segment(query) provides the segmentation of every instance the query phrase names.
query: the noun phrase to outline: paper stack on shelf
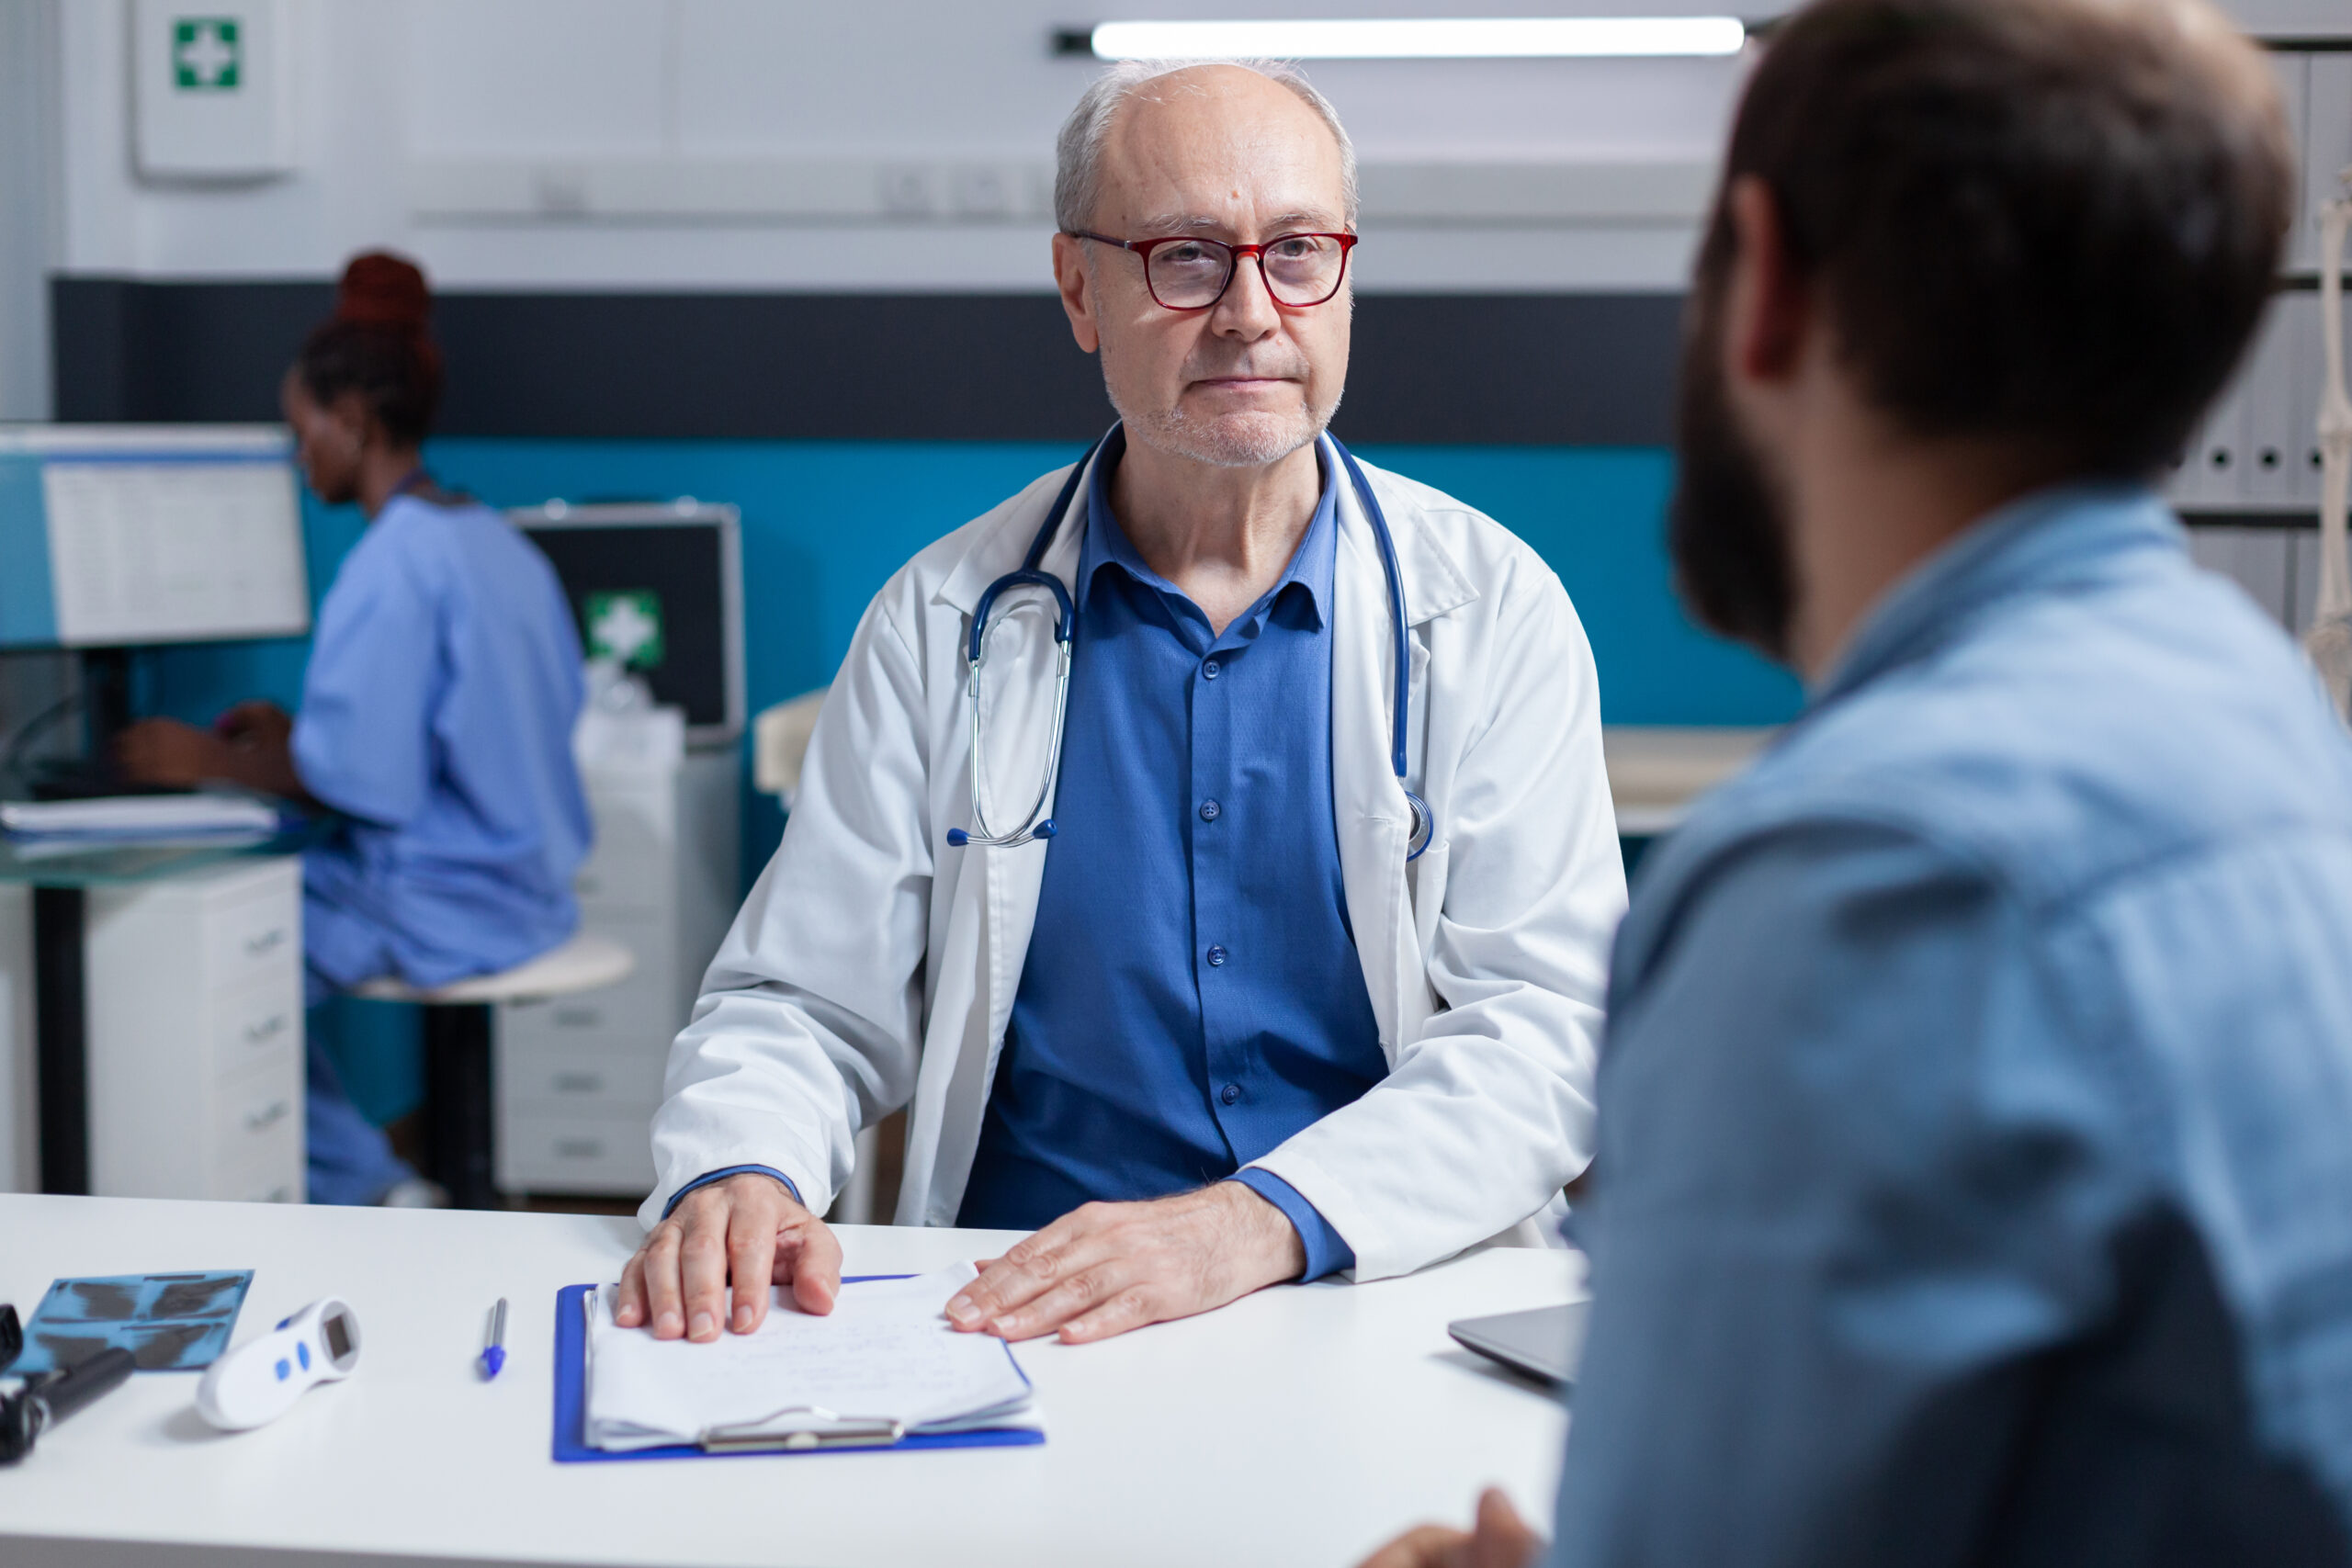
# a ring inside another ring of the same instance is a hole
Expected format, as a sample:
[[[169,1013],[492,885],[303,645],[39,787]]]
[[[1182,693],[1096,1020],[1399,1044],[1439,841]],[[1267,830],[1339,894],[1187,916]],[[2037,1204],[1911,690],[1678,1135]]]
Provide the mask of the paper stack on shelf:
[[[84,844],[210,841],[224,839],[265,839],[280,830],[280,809],[269,801],[243,795],[204,793],[186,795],[157,795],[38,802],[0,802],[0,830],[14,840]]]
[[[723,1334],[717,1342],[658,1341],[644,1328],[620,1328],[610,1315],[615,1286],[587,1293],[586,1441],[608,1452],[689,1443],[707,1448],[809,1448],[846,1442],[891,1443],[902,1437],[1042,1427],[1027,1381],[1001,1339],[954,1330],[942,1315],[946,1300],[977,1275],[969,1264],[922,1276],[845,1281],[831,1315],[816,1316],[795,1309],[788,1289],[776,1290],[766,1322],[752,1335]]]

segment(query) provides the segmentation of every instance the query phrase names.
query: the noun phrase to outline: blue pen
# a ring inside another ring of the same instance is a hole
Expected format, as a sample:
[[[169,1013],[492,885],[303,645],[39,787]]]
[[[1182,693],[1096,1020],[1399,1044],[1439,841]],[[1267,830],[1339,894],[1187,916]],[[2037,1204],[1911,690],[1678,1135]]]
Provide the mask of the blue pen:
[[[505,1353],[503,1343],[508,1306],[506,1298],[500,1298],[492,1313],[486,1345],[478,1360],[484,1380],[495,1378],[504,1364]]]

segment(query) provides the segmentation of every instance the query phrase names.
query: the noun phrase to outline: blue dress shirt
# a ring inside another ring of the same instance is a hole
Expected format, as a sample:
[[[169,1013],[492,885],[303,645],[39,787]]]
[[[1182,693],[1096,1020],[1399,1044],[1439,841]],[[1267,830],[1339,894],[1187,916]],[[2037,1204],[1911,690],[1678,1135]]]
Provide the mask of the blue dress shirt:
[[[305,943],[312,995],[390,973],[427,987],[519,964],[563,942],[578,923],[571,881],[593,833],[571,750],[571,732],[583,700],[581,649],[569,604],[547,558],[499,513],[476,502],[444,506],[405,494],[389,502],[345,559],[321,605],[291,748],[304,787],[346,819],[335,840],[304,855]]]
[[[1333,473],[1284,577],[1219,635],[1188,597],[1144,563],[1111,511],[1107,489],[1121,449],[1114,445],[1093,473],[1077,583],[1079,619],[1062,769],[1038,911],[958,1223],[1034,1229],[1090,1201],[1159,1198],[1227,1176],[1371,1088],[1387,1070],[1344,906],[1330,779],[1330,608],[1338,538]],[[1284,1212],[1306,1242],[1308,1279],[1353,1265],[1352,1249],[1292,1187],[1268,1172],[1246,1170],[1238,1178]]]
[[[2352,1514],[2352,750],[2293,648],[2234,588],[2191,567],[2178,525],[2144,491],[2070,488],[2028,498],[1962,536],[1887,596],[1777,750],[1702,807],[1645,864],[1613,958],[1593,1202],[1577,1213],[1597,1290],[1556,1519],[1555,1564],[2342,1562]]]

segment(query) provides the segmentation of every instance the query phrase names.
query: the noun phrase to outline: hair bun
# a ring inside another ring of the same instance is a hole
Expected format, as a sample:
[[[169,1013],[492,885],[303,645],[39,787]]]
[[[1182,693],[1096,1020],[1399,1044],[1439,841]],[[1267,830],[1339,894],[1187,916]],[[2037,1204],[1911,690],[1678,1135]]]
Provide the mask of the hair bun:
[[[413,263],[386,252],[370,252],[353,258],[341,276],[335,319],[360,324],[424,332],[431,312],[432,298],[423,273]]]

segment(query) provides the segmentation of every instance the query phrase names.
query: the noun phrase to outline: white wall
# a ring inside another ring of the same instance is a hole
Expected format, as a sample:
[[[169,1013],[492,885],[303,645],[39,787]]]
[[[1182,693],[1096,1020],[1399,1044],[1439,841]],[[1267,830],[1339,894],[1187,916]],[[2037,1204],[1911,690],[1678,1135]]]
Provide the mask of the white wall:
[[[51,260],[57,106],[51,65],[58,50],[55,0],[0,0],[0,420],[40,419],[49,413],[45,273]]]
[[[33,966],[29,890],[20,886],[0,885],[0,1192],[39,1190],[36,1057],[31,984]]]
[[[129,133],[126,0],[0,0],[0,44],[25,29],[13,17],[52,13],[62,206],[49,259],[69,272],[177,277],[326,276],[356,249],[389,244],[417,256],[450,288],[1042,288],[1047,232],[1040,191],[1053,132],[1092,66],[1048,52],[1052,28],[1118,15],[1209,16],[1271,9],[1216,0],[900,0],[846,5],[767,0],[291,0],[300,166],[291,177],[238,187],[160,186],[133,175]],[[1681,280],[1708,173],[1744,68],[1736,61],[1532,62],[1325,62],[1313,74],[1348,119],[1367,166],[1365,288],[1671,288]],[[2240,19],[2270,32],[2352,32],[2347,0],[2233,0]],[[853,207],[902,174],[944,216],[914,222],[809,210],[808,192],[849,190]],[[1476,13],[1689,11],[1692,0],[1457,0]],[[1283,15],[1427,14],[1443,0],[1283,0]],[[971,184],[1013,189],[1007,209],[960,220],[953,212]],[[10,398],[11,343],[27,329],[15,307],[0,328],[0,400]],[[0,196],[13,220],[25,210],[21,184],[0,173]]]
[[[1053,26],[1093,19],[1068,0],[932,0],[842,6],[748,0],[295,0],[300,169],[288,179],[233,188],[143,184],[130,173],[124,0],[77,0],[62,8],[64,216],[57,260],[69,271],[163,276],[322,276],[365,245],[390,244],[418,255],[447,287],[1043,288],[1047,222],[1035,212],[978,222],[575,220],[420,220],[412,209],[417,171],[481,170],[557,179],[616,162],[662,170],[758,164],[996,165],[1046,169],[1053,131],[1093,67],[1048,53]],[[1628,163],[1702,170],[1719,139],[1742,66],[1732,61],[1332,62],[1313,73],[1345,115],[1369,164]],[[1359,254],[1367,288],[1670,286],[1687,258],[1690,225],[1677,212],[1668,221],[1611,221],[1563,246],[1557,231],[1514,223],[1471,231],[1419,226],[1380,234]],[[1425,6],[1299,0],[1299,14],[1425,10]],[[1574,0],[1568,8],[1678,10],[1680,0]],[[1479,0],[1477,11],[1558,11],[1563,0]],[[1169,2],[1143,14],[1229,14],[1230,4]],[[1632,207],[1657,200],[1653,182],[1634,181]]]

